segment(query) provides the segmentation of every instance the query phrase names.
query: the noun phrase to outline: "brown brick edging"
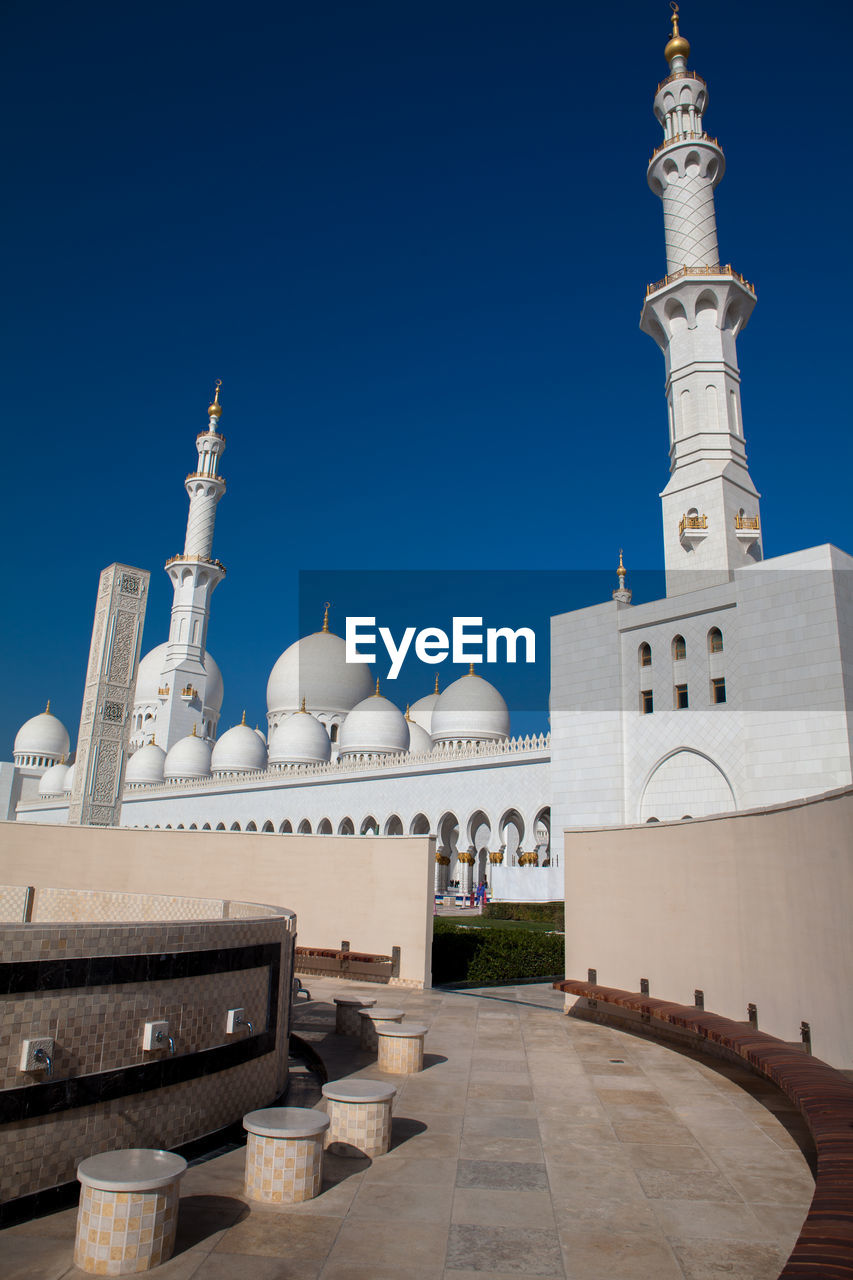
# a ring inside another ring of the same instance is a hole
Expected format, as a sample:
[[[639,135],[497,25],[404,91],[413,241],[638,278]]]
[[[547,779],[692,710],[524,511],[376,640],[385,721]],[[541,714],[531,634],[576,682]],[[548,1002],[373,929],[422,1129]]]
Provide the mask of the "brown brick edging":
[[[817,1151],[817,1170],[814,1195],[799,1237],[778,1280],[853,1280],[853,1085],[839,1071],[781,1040],[755,1028],[697,1008],[583,981],[567,979],[553,983],[555,989],[641,1015],[645,1023],[660,1022],[693,1034],[744,1060],[754,1071],[772,1081],[800,1111],[810,1130]]]

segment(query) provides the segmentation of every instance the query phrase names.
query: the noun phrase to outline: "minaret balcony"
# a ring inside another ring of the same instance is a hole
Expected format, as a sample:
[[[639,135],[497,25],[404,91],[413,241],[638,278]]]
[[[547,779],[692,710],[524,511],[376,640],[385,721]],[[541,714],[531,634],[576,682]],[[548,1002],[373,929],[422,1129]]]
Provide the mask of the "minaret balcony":
[[[679,523],[679,540],[686,549],[691,549],[701,543],[708,535],[708,524],[707,515],[685,514]]]
[[[167,698],[170,692],[170,686],[166,685],[165,687],[158,687],[158,696],[161,698]]]
[[[664,150],[679,143],[696,140],[708,143],[721,150],[721,146],[717,138],[712,138],[705,132],[695,132],[689,131],[675,134],[671,137],[665,139],[652,153],[649,164]]]
[[[203,481],[213,481],[220,484],[225,488],[226,482],[224,477],[211,472],[201,472],[197,471],[188,474],[185,479],[185,484],[190,481],[198,480]]]
[[[749,516],[739,513],[734,516],[736,536],[746,551],[759,540],[760,536],[760,521],[759,516]]]
[[[687,277],[714,277],[727,276],[736,280],[755,297],[755,288],[745,280],[743,276],[732,268],[730,264],[724,265],[720,264],[715,266],[690,267],[684,266],[677,271],[647,286],[646,293],[646,298],[680,279]]]
[[[694,80],[707,87],[707,83],[704,78],[694,71],[690,70],[678,71],[673,73],[658,84],[656,94],[669,83],[682,79],[689,79]]]
[[[170,566],[179,563],[190,563],[206,565],[215,567],[225,577],[227,570],[220,560],[204,557],[179,553],[170,558],[165,564],[164,568],[168,570]]]
[[[187,703],[190,703],[198,698],[198,692],[193,686],[189,685],[181,689],[181,699]]]

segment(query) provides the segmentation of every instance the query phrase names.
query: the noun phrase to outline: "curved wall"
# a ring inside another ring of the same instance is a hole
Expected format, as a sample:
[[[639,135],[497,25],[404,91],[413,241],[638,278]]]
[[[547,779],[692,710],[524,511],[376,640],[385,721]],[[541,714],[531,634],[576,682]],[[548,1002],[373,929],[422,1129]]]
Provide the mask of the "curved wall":
[[[271,1104],[285,1089],[295,922],[292,912],[255,904],[141,895],[11,887],[0,888],[0,916],[28,923],[0,923],[0,1133],[4,1156],[0,1170],[0,1222],[31,1216],[55,1202],[58,1192],[74,1190],[77,1163],[88,1155],[120,1146],[176,1148],[237,1122],[247,1110]],[[52,1075],[19,1069],[23,1040],[49,1036],[54,1042]],[[167,1020],[176,1051],[142,1049],[145,1022]],[[228,1009],[242,1008],[254,1027],[227,1034]]]

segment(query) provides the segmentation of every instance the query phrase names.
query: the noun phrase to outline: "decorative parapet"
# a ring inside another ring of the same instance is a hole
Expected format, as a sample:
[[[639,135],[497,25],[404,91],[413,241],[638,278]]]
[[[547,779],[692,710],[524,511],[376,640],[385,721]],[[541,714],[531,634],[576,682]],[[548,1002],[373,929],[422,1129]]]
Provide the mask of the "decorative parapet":
[[[167,560],[164,567],[167,569],[172,565],[176,563],[192,563],[209,565],[217,568],[223,575],[227,573],[226,568],[219,559],[212,559],[208,557],[179,553]]]
[[[657,85],[656,93],[668,84],[674,81],[682,79],[691,79],[696,81],[707,87],[707,83],[702,76],[693,71],[681,71],[672,73]]]
[[[664,150],[676,144],[692,140],[706,142],[720,149],[721,149],[718,139],[712,138],[705,132],[686,131],[676,134],[669,138],[666,138],[652,153],[649,163],[660,153]]]
[[[683,535],[685,531],[707,530],[707,515],[689,516],[685,514],[679,523],[679,536]]]
[[[735,514],[735,528],[739,531],[758,531],[760,528],[759,516],[750,517],[738,514]]]
[[[693,267],[684,266],[675,272],[647,286],[646,293],[647,297],[677,280],[686,277],[728,276],[739,281],[754,297],[756,292],[754,286],[747,282],[743,276],[732,268],[730,264],[713,266]]]

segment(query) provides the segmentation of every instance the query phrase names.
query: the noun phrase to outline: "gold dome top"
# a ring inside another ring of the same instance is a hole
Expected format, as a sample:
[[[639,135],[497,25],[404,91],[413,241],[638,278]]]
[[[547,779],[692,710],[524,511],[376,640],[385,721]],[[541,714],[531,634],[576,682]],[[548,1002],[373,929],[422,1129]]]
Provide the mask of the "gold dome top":
[[[678,24],[679,7],[675,0],[671,0],[672,18],[672,24],[673,30],[672,35],[664,50],[666,60],[671,64],[674,58],[680,56],[686,60],[690,52],[690,45],[687,39],[680,34]]]
[[[222,407],[219,402],[219,396],[221,385],[221,379],[217,379],[215,393],[213,400],[209,405],[207,410],[209,417],[218,419],[222,413]]]

